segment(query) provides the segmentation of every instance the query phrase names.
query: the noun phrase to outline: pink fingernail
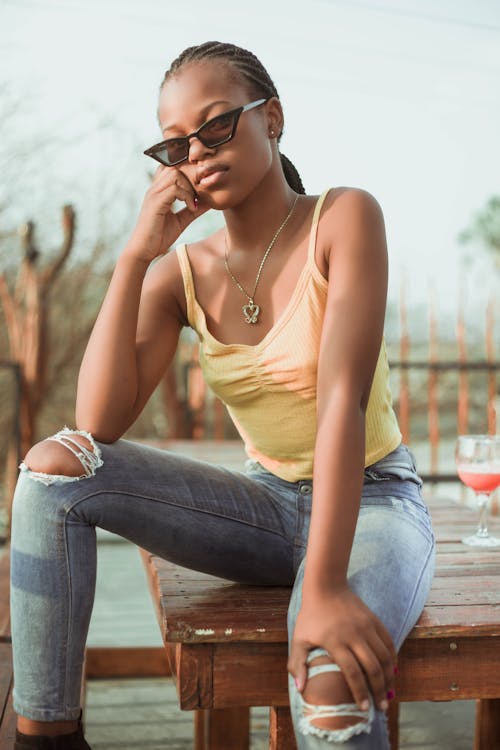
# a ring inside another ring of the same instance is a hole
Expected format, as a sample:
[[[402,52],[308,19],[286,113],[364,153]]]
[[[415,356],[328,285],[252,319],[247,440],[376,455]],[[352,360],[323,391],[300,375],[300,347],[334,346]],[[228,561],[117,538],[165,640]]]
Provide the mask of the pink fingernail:
[[[298,678],[295,678],[295,683],[297,690],[301,691],[300,690],[300,682]]]
[[[391,700],[395,697],[395,694],[393,690],[389,690],[387,693],[387,697],[390,701]]]
[[[198,206],[198,204],[199,202],[197,197],[194,198],[194,203],[196,209]]]

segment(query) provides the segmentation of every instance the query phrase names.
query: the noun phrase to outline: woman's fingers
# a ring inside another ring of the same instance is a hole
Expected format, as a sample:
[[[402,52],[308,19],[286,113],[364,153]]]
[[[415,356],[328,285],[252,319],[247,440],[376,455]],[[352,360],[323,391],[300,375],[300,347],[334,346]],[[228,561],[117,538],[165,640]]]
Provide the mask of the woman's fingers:
[[[160,165],[152,185],[157,192],[162,194],[168,204],[171,205],[177,200],[185,202],[187,207],[192,211],[197,211],[198,197],[194,188],[185,175],[179,170],[173,167],[168,167]]]
[[[389,697],[388,694],[394,687],[394,678],[391,667],[392,661],[388,652],[380,641],[375,648],[372,643],[370,648],[365,648],[361,651],[354,650],[354,654],[361,666],[368,688],[371,692],[376,706],[383,710],[387,710]]]
[[[353,699],[361,710],[367,710],[369,706],[370,693],[369,688],[365,674],[360,665],[358,658],[347,648],[337,648],[335,655],[335,663],[339,666],[344,677],[353,695]]]
[[[383,642],[389,653],[394,667],[397,662],[398,656],[393,640],[389,632],[384,625],[380,619],[376,618],[375,621],[375,629],[379,638]]]
[[[307,666],[306,662],[310,648],[312,647],[309,644],[293,639],[291,646],[287,667],[288,672],[293,676],[297,689],[301,692],[305,686],[307,678]]]
[[[375,621],[376,638],[374,638],[374,648],[378,656],[383,668],[386,682],[387,692],[392,691],[393,697],[395,693],[395,675],[397,671],[398,654],[392,638],[390,634],[382,622],[377,618]]]
[[[191,211],[196,211],[197,205],[195,201],[195,195],[192,187],[187,187],[170,175],[166,180],[159,181],[151,186],[152,193],[160,197],[162,203],[170,209],[176,200],[184,202]]]

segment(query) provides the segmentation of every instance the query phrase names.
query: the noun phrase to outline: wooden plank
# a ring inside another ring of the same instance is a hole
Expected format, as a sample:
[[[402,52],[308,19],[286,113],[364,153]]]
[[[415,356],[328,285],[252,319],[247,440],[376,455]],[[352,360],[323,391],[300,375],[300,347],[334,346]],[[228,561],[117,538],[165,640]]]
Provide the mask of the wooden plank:
[[[270,750],[296,750],[297,748],[291,715],[289,707],[273,706],[270,709],[269,749]]]
[[[496,580],[482,577],[475,579],[471,577],[445,577],[434,581],[425,606],[468,606],[476,608],[486,606],[500,606],[500,576]]]
[[[500,650],[494,639],[489,638],[433,639],[420,642],[406,641],[399,654],[400,675],[396,681],[396,691],[399,701],[442,700],[485,698],[497,698],[499,691],[498,674],[500,670]],[[284,706],[288,704],[287,665],[287,644],[262,644],[243,643],[213,646],[213,699],[209,691],[199,689],[200,680],[197,653],[203,646],[181,646],[181,651],[187,648],[191,649],[192,658],[189,679],[191,688],[185,691],[190,700],[184,700],[184,708],[205,707],[213,700],[213,707],[222,708],[238,705],[243,706],[271,705]],[[449,648],[452,643],[457,648]],[[196,692],[196,699],[191,698]]]
[[[11,636],[10,603],[9,605],[10,595],[10,545],[0,547],[0,642],[10,642]]]
[[[157,576],[157,570],[155,563],[158,558],[154,558],[150,553],[143,549],[139,549],[144,564],[148,586],[149,587],[162,637],[164,643],[166,643],[164,620],[164,614],[161,607],[161,592]]]
[[[401,673],[396,680],[396,692],[399,701],[442,700],[485,698],[497,698],[499,693],[500,649],[494,638],[479,638],[457,639],[437,638],[420,641],[406,640],[397,658]],[[283,643],[270,644],[245,642],[238,644],[222,644],[213,646],[213,697],[197,688],[197,700],[185,701],[185,707],[210,707],[209,702],[213,699],[213,707],[222,708],[238,705],[250,706],[265,705],[283,706],[288,704],[287,665],[287,645]],[[191,650],[192,662],[198,661],[197,655],[206,645],[180,646],[181,651],[187,648]],[[190,683],[199,685],[200,679],[190,674]],[[192,672],[197,672],[193,662],[190,667]],[[190,694],[195,692],[191,687]]]
[[[170,642],[189,643],[215,643],[226,642],[255,641],[260,643],[281,641],[286,643],[286,631],[284,624],[287,615],[283,612],[275,612],[276,624],[270,623],[270,613],[262,611],[262,618],[256,611],[254,621],[250,627],[246,627],[242,621],[241,613],[235,612],[233,620],[229,616],[224,618],[224,625],[219,627],[212,622],[208,622],[207,618],[198,613],[197,617],[192,619],[191,624],[179,623],[179,627],[170,627],[168,618],[166,625],[166,637]]]
[[[444,541],[440,540],[436,550],[437,554],[438,555],[456,553],[467,554],[468,549],[472,549],[467,547],[457,538],[456,540],[443,542]],[[487,552],[482,552],[481,555],[487,555]],[[475,561],[474,557],[471,557],[471,561]]]
[[[0,718],[2,717],[4,712],[12,682],[12,648],[10,644],[4,643],[0,643]]]
[[[445,568],[449,565],[451,566],[456,565],[462,568],[467,566],[471,567],[484,565],[487,566],[493,564],[498,567],[500,564],[500,558],[498,550],[484,551],[479,555],[470,555],[464,554],[467,548],[461,543],[458,549],[445,549],[441,546],[436,549],[436,560],[438,569]]]
[[[243,642],[237,643],[214,645],[213,682],[213,706],[224,707],[231,705],[260,706],[288,706],[287,643],[259,643]]]
[[[439,566],[436,572],[435,578],[439,578],[459,576],[487,576],[491,580],[495,580],[497,587],[500,583],[500,569],[499,571],[500,560],[489,562],[478,563],[466,561],[462,562],[458,561],[454,563],[451,559],[449,563],[440,560]],[[452,558],[451,554],[449,557]]]
[[[0,724],[0,750],[11,750],[14,746],[17,717],[13,708],[13,704],[12,691],[10,691],[7,703],[5,707],[1,723]]]
[[[441,526],[435,523],[433,525],[436,541],[439,544],[454,543],[461,543],[461,538],[474,534],[477,528],[477,524],[465,524],[462,526]],[[498,530],[493,530],[490,525],[489,530],[492,536],[499,536]]]
[[[500,642],[490,636],[473,638],[431,638],[420,641],[410,639],[405,641],[398,657],[399,673],[395,683],[395,690],[399,701],[448,700],[483,698],[498,698],[500,690],[498,676],[500,669]]]
[[[146,677],[167,676],[171,675],[171,670],[166,649],[162,647],[88,647],[86,651],[85,674],[86,679],[129,677]]]
[[[213,703],[213,646],[209,644],[200,644],[196,646],[184,645],[177,650],[176,680],[180,708],[189,710],[201,708],[211,708],[216,707]],[[244,705],[233,702],[230,706]]]
[[[275,604],[280,606],[289,602],[292,586],[246,586],[242,584],[232,583],[228,585],[224,582],[220,584],[200,581],[191,581],[183,585],[189,587],[187,591],[166,579],[158,579],[162,595],[169,598],[175,608],[189,607],[189,602],[196,601],[196,605],[209,607],[213,605],[217,606],[218,600],[229,604],[229,610],[233,607],[237,609],[247,606],[253,606],[255,601],[260,601],[267,606]]]
[[[173,596],[167,584],[161,587],[160,610],[162,614],[162,626],[165,640],[173,642],[214,642],[246,639],[267,641],[286,640],[286,612],[291,592],[291,588],[275,587],[254,587],[252,591],[238,593],[238,584],[234,584],[234,599],[225,600],[226,586],[218,590],[216,586],[198,597]]]
[[[426,607],[422,613],[416,625],[408,636],[408,640],[438,637],[463,637],[468,635],[472,637],[482,635],[492,637],[500,636],[500,607],[489,605],[484,606],[470,607],[435,606]]]
[[[0,643],[0,750],[12,750],[15,738],[16,718],[12,703],[13,672],[12,663],[12,648],[10,643]]]

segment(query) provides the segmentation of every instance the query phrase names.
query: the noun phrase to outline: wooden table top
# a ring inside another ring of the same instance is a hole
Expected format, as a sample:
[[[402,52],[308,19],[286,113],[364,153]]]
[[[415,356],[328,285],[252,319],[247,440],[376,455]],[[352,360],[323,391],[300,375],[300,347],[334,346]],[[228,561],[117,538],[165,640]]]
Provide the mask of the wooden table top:
[[[151,566],[151,574],[159,588],[159,618],[164,638],[170,642],[198,643],[239,641],[286,642],[286,613],[291,589],[287,587],[260,587],[237,584],[195,571],[186,570],[144,553]],[[425,609],[409,637],[416,638],[442,637],[500,636],[500,548],[486,550],[469,547],[461,543],[461,537],[474,532],[479,517],[475,510],[443,498],[428,496],[427,501],[432,519],[437,542],[436,572]],[[211,442],[177,441],[163,446],[205,460],[241,468],[244,457],[242,446],[238,441]],[[489,528],[493,534],[500,535],[500,521],[498,517],[490,520]]]

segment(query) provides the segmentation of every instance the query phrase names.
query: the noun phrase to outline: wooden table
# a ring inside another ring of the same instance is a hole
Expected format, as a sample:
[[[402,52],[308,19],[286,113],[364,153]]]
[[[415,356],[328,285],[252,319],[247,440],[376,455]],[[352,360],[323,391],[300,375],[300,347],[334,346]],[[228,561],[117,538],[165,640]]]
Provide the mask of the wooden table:
[[[159,623],[174,671],[181,709],[197,710],[197,750],[248,747],[248,707],[266,705],[271,711],[271,749],[295,747],[288,707],[286,667],[287,657],[286,613],[290,594],[290,588],[246,586],[185,569],[143,552]],[[397,699],[391,705],[389,717],[393,750],[398,747],[397,725],[398,701],[478,699],[474,750],[496,750],[500,745],[500,550],[486,551],[464,546],[459,539],[474,528],[478,519],[475,511],[447,500],[428,498],[437,541],[436,572],[429,597],[421,617],[401,648],[398,659],[399,673],[396,684]],[[500,533],[499,518],[489,524],[493,532]]]

